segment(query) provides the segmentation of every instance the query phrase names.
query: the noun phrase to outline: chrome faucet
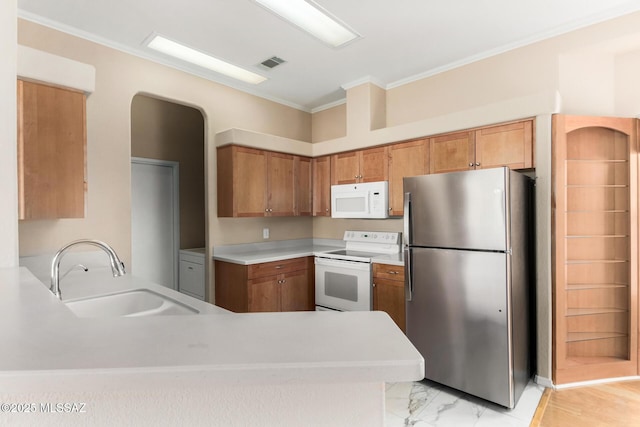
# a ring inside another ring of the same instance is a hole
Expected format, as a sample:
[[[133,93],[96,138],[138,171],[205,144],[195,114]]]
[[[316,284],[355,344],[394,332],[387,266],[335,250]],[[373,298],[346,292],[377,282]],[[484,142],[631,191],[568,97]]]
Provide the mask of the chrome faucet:
[[[86,244],[98,247],[105,251],[109,257],[112,271],[114,277],[125,275],[125,270],[124,265],[115,252],[109,245],[101,241],[88,239],[82,239],[71,242],[59,249],[52,260],[51,269],[51,282],[50,289],[53,294],[61,300],[60,283],[60,261],[67,251],[73,246],[81,244]]]

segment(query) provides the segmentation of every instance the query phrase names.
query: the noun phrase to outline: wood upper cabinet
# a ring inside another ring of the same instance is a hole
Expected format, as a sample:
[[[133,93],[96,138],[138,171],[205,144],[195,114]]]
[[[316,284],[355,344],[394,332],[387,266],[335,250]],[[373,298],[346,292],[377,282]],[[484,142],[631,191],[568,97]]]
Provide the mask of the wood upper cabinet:
[[[295,215],[296,190],[295,185],[294,170],[295,156],[287,154],[266,151],[267,163],[267,185],[265,191],[267,203],[265,215],[272,216],[291,216]]]
[[[364,150],[354,151],[336,154],[332,156],[331,167],[331,184],[344,184],[366,182],[384,181],[388,180],[388,146],[384,146]]]
[[[312,158],[295,156],[294,164],[295,168],[295,212],[296,216],[311,216],[313,212],[313,181]]]
[[[38,219],[81,218],[85,216],[86,170],[86,98],[83,93],[35,83],[18,80],[17,84],[18,150],[19,219]]]
[[[514,123],[484,128],[475,131],[475,164],[476,168],[490,168],[502,166],[507,166],[512,169],[528,169],[534,167],[533,146],[533,120],[527,120]]]
[[[296,192],[294,175],[295,161],[296,156],[232,145],[217,148],[218,206],[218,217],[225,217],[291,216],[295,215],[295,208]]]
[[[534,141],[533,126],[533,120],[526,120],[517,122],[487,127],[469,131],[441,135],[430,139],[431,161],[431,173],[438,173],[508,166],[512,169],[529,169],[535,166],[533,152]]]
[[[216,287],[215,291],[216,305],[235,312],[262,312],[315,310],[315,292],[313,276],[313,257],[302,257],[293,259],[249,265],[242,265],[219,261],[215,261],[215,273]]]
[[[638,175],[637,120],[633,119],[555,115],[553,119],[552,185],[553,263],[553,379],[555,384],[560,384],[606,378],[638,375]]]
[[[404,333],[406,331],[405,288],[404,287],[404,267],[392,265],[373,263],[373,309],[387,312]]]
[[[404,209],[403,177],[408,177],[429,174],[429,139],[418,140],[395,144],[389,146],[389,214],[392,216],[399,216],[403,215]]]
[[[460,132],[458,133],[448,134],[436,137],[430,138],[430,169],[431,173],[442,173],[474,169],[475,155],[474,132]]]
[[[313,178],[313,216],[331,216],[331,201],[330,197],[331,177],[331,156],[323,156],[321,157],[313,158],[312,162]]]

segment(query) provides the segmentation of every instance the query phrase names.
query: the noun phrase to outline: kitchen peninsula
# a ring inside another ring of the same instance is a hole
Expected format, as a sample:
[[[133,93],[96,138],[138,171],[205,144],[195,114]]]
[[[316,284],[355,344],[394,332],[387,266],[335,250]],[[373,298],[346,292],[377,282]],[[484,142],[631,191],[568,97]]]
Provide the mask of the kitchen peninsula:
[[[27,269],[22,267],[0,270],[0,322],[11,327],[3,331],[3,350],[0,354],[0,403],[15,404],[16,412],[0,412],[0,424],[31,425],[150,425],[169,424],[221,426],[250,425],[309,425],[356,426],[383,426],[385,382],[420,380],[424,374],[424,360],[386,314],[379,312],[330,313],[324,312],[230,314],[212,306],[196,315],[94,318],[78,318]],[[114,279],[108,275],[89,286],[96,290],[103,284],[102,293],[113,292],[113,287],[156,287],[130,275]],[[47,413],[41,403],[82,403],[83,412]],[[18,405],[33,404],[32,413],[17,412]]]

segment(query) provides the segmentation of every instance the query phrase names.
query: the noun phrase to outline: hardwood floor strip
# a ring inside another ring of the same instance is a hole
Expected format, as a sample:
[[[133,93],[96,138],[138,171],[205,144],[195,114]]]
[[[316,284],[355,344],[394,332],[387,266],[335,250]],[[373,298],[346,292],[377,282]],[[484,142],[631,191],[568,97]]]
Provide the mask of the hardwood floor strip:
[[[542,419],[548,404],[552,390],[551,388],[546,388],[540,400],[529,427],[540,427]]]
[[[627,381],[586,387],[557,390],[546,389],[530,425],[534,427],[594,427],[613,426],[617,427],[636,426],[640,425],[640,381]]]

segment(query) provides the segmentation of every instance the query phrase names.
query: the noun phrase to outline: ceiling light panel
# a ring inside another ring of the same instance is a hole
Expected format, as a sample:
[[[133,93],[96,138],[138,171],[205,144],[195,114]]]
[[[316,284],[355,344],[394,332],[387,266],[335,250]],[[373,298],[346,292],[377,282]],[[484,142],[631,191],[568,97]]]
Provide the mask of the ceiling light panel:
[[[267,78],[226,62],[158,35],[151,37],[146,46],[157,51],[210,70],[241,81],[252,84],[258,84],[268,79]]]
[[[334,47],[340,47],[360,37],[361,36],[343,24],[336,18],[317,4],[309,0],[252,0],[255,2],[314,36],[324,42]]]

